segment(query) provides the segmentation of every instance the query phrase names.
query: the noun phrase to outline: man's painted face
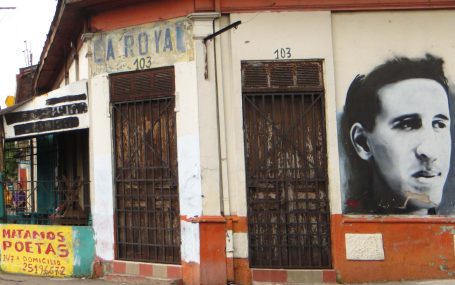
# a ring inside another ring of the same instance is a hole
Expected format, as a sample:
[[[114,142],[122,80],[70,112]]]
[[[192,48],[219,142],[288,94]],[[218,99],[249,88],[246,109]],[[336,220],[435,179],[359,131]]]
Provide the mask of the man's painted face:
[[[410,198],[409,202],[418,207],[424,208],[439,205],[442,195],[443,188],[448,174],[451,152],[450,118],[447,96],[442,86],[434,80],[417,78],[409,79],[386,85],[379,90],[378,94],[381,105],[381,113],[376,117],[374,129],[370,132],[366,132],[366,137],[371,156],[375,163],[377,170],[387,185],[395,194],[404,198]]]

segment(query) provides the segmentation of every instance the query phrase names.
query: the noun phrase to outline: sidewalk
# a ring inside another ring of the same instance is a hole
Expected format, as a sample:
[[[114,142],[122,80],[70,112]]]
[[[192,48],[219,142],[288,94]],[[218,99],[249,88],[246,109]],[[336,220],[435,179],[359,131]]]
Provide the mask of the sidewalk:
[[[112,285],[116,284],[118,285],[123,284],[127,285],[134,284],[138,284],[133,280],[126,282],[120,282],[108,281],[101,279],[89,279],[67,278],[55,278],[8,274],[9,273],[0,273],[0,285],[77,285]],[[389,285],[455,285],[455,280],[426,280],[424,281],[408,281],[396,282],[374,283],[358,283],[354,285],[382,285],[380,284]],[[330,284],[313,283],[301,284],[304,285],[328,285]],[[140,284],[148,284],[152,285],[157,284],[163,284],[159,282],[154,282],[150,280],[150,282]],[[291,285],[298,285],[296,282]],[[265,282],[260,284],[266,284]],[[273,283],[267,283],[269,285]],[[329,285],[335,285],[333,283]],[[277,285],[279,284],[272,284]]]
[[[167,285],[174,284],[173,280],[161,279],[148,279],[129,277],[123,277],[115,279],[115,281],[109,281],[102,279],[74,278],[56,278],[35,276],[21,275],[17,275],[8,273],[0,272],[0,285],[77,285],[122,285],[120,284],[129,285],[141,285],[145,284],[152,285]]]
[[[358,285],[378,285],[382,284],[391,285],[455,285],[455,280],[453,279],[449,279],[451,280],[435,280],[415,281],[408,281],[396,282],[376,283],[365,283],[355,284]]]
[[[120,282],[111,282],[100,279],[89,279],[67,278],[55,278],[43,277],[20,275],[16,275],[5,273],[0,273],[0,285],[71,285],[75,284],[86,285],[98,285],[121,284],[127,284]]]
[[[384,282],[380,282],[374,283],[376,282],[364,283],[343,283],[343,285],[455,285],[455,279],[448,279],[446,280],[433,280],[411,281],[402,281]],[[285,285],[336,285],[339,283],[287,283]],[[282,284],[268,283],[264,282],[260,282],[258,283],[253,283],[253,285],[280,285]]]

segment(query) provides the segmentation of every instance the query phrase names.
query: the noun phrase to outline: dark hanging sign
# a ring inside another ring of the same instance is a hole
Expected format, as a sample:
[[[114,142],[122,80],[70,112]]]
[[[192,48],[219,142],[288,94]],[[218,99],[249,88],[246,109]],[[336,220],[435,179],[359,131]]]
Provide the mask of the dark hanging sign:
[[[35,97],[30,101],[11,111],[4,114],[5,135],[7,139],[50,133],[59,132],[68,130],[89,128],[87,89],[87,82],[83,80],[74,83],[40,96]]]

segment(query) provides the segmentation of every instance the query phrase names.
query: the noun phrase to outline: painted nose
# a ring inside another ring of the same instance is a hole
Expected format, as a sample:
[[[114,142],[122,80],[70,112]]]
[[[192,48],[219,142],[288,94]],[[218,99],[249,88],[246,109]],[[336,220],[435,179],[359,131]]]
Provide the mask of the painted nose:
[[[428,163],[434,162],[437,158],[436,154],[437,150],[437,146],[435,143],[436,138],[432,137],[434,136],[430,136],[425,139],[416,147],[416,151],[415,152],[416,156],[420,161]]]

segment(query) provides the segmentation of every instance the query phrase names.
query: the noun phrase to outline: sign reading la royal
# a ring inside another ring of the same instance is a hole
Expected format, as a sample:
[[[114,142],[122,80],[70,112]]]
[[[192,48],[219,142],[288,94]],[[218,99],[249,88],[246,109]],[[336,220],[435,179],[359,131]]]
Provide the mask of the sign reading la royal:
[[[72,228],[65,226],[11,225],[3,224],[0,228],[1,262],[1,269],[6,272],[46,276],[60,277],[71,276],[73,273],[73,251]]]
[[[116,72],[148,69],[156,67],[175,64],[175,62],[190,61],[193,59],[193,50],[191,34],[192,27],[191,22],[187,19],[179,19],[177,20],[158,22],[107,32],[103,32],[95,34],[92,40],[93,59],[92,70],[93,75],[99,74],[105,72]]]

